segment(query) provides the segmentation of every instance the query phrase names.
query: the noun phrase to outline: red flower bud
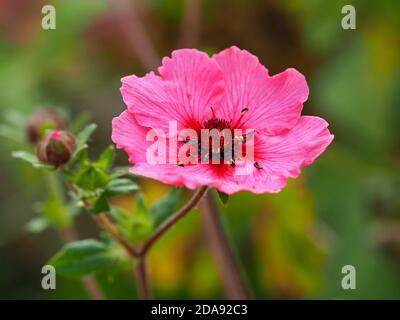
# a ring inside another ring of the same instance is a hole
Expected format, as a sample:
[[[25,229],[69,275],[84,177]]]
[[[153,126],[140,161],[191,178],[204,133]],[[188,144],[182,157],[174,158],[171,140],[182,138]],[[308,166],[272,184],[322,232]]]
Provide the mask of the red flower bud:
[[[33,143],[37,143],[40,138],[44,135],[46,130],[50,129],[57,130],[65,130],[67,127],[67,121],[59,112],[54,109],[48,108],[43,108],[34,113],[27,121],[25,127],[26,136],[29,141]]]
[[[41,139],[38,143],[36,149],[36,154],[38,158],[42,163],[58,167],[68,162],[76,148],[76,141],[74,136],[72,133],[65,131],[59,131],[55,130]]]

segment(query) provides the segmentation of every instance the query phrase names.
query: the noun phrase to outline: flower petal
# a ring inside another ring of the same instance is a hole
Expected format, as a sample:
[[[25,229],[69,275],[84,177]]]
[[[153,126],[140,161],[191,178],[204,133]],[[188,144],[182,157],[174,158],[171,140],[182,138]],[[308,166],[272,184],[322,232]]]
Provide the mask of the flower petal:
[[[297,122],[300,116],[302,108],[302,104],[307,100],[309,91],[304,76],[294,69],[289,69],[277,75],[270,77],[267,70],[259,61],[257,57],[245,50],[241,50],[236,47],[231,47],[213,56],[213,58],[219,65],[224,73],[226,101],[219,112],[224,119],[233,119],[233,124],[241,117],[241,110],[248,107],[248,111],[243,117],[240,123],[244,128],[255,129],[269,135],[279,134],[293,127]]]
[[[163,130],[167,133],[169,121],[176,120],[178,130],[185,128],[197,128],[198,124],[209,118],[212,111],[211,107],[220,104],[223,97],[224,90],[222,73],[217,64],[204,53],[193,49],[174,50],[171,58],[163,58],[163,64],[159,69],[160,77],[152,72],[141,78],[134,76],[129,76],[122,78],[122,86],[121,91],[124,101],[130,112],[134,113],[139,123],[144,126]]]
[[[139,125],[134,115],[128,111],[124,111],[117,117],[112,120],[112,141],[116,144],[117,148],[123,149],[128,155],[130,163],[145,162],[146,160],[146,149],[148,145],[146,142],[147,129],[143,126]]]
[[[149,164],[146,157],[146,152],[150,145],[154,143],[153,141],[146,141],[146,136],[150,128],[146,128],[140,125],[133,114],[128,111],[123,111],[120,116],[114,118],[112,122],[112,139],[116,146],[124,150],[129,155],[129,162],[135,165],[129,170],[133,173],[155,179],[167,184],[181,186],[185,186],[191,189],[204,185],[210,185],[215,178],[212,168],[208,165],[204,165],[200,164],[181,167],[176,164]],[[159,149],[166,152],[166,160],[168,160],[168,149]],[[167,146],[169,142],[167,138],[166,142]]]
[[[184,186],[190,189],[194,189],[201,186],[211,185],[215,179],[212,169],[209,165],[199,164],[182,167],[173,164],[153,165],[146,163],[139,163],[130,169],[130,172],[160,181],[166,184],[177,186]]]
[[[216,62],[209,57],[206,53],[193,49],[180,49],[172,52],[171,58],[165,57],[162,65],[158,70],[161,76],[164,80],[173,82],[177,84],[170,93],[179,101],[187,119],[194,121],[202,122],[208,119],[211,113],[211,108],[220,104],[223,98],[224,91],[223,74]]]
[[[329,145],[332,141],[334,136],[327,130],[328,124],[323,118],[308,116],[302,116],[297,124],[289,131],[281,135],[275,137],[260,135],[255,135],[255,159],[258,163],[261,169],[254,168],[251,175],[237,175],[234,171],[224,176],[225,183],[218,189],[229,194],[246,190],[255,193],[275,193],[280,191],[287,183],[288,178],[297,178],[300,174],[302,167],[310,165]]]
[[[186,120],[184,114],[182,105],[170,93],[176,85],[164,81],[152,72],[141,78],[134,76],[128,76],[121,79],[122,83],[121,91],[124,101],[128,108],[129,112],[134,113],[138,122],[145,127],[160,129],[167,133],[169,122],[175,120],[179,129],[185,127]]]

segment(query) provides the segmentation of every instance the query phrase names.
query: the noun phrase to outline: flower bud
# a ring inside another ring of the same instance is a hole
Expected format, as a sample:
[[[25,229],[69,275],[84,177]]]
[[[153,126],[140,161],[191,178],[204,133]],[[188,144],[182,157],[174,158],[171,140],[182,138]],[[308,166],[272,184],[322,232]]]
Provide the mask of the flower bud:
[[[67,121],[59,112],[54,109],[48,108],[43,108],[34,113],[27,121],[25,127],[26,136],[29,141],[33,143],[37,143],[44,134],[46,130],[50,129],[57,130],[65,130],[67,127]]]
[[[65,131],[59,131],[55,130],[41,139],[38,143],[36,149],[36,154],[38,158],[42,163],[58,167],[68,162],[76,148],[76,141],[74,136],[72,133]]]

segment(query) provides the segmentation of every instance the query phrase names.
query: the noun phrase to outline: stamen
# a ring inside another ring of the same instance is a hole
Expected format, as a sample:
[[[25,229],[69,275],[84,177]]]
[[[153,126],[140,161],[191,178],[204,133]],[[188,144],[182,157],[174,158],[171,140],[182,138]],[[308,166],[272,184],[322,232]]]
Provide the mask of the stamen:
[[[236,122],[234,126],[232,127],[237,128],[238,128],[242,119],[244,116],[249,110],[249,108],[248,107],[244,107],[241,111],[241,115],[237,121]]]
[[[213,118],[216,118],[214,109],[211,105],[210,109],[211,107]]]
[[[233,169],[236,165],[235,160],[232,159],[227,162]]]
[[[183,167],[184,167],[184,163],[181,161],[180,160],[177,164],[178,166]]]
[[[241,114],[243,115],[249,111],[249,108],[246,107],[241,110]]]

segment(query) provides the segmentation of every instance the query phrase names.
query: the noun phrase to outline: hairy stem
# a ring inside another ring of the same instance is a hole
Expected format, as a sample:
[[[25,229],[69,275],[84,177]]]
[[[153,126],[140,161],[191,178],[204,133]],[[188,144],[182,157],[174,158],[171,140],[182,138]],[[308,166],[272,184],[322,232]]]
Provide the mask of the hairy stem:
[[[249,299],[250,296],[246,287],[246,283],[242,277],[242,271],[233,250],[232,249],[228,238],[225,233],[223,223],[212,193],[210,191],[202,202],[201,210],[201,214],[203,226],[203,230],[207,244],[213,257],[221,279],[225,294],[227,299]]]

